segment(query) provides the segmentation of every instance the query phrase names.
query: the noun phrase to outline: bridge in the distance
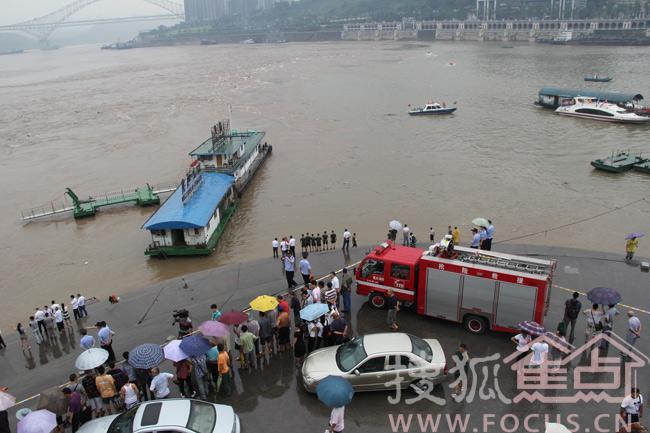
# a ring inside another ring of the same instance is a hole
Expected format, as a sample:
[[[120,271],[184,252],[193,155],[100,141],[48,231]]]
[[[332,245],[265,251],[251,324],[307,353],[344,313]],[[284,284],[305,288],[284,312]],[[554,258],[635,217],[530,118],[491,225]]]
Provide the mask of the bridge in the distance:
[[[148,3],[155,5],[166,11],[166,14],[147,16],[142,16],[96,19],[72,21],[68,19],[81,10],[102,0],[75,0],[67,5],[43,16],[11,25],[4,25],[0,26],[0,31],[22,32],[36,38],[42,46],[47,46],[48,39],[55,30],[61,27],[79,26],[140,21],[155,21],[169,19],[177,20],[184,19],[184,5],[171,0],[142,0]]]

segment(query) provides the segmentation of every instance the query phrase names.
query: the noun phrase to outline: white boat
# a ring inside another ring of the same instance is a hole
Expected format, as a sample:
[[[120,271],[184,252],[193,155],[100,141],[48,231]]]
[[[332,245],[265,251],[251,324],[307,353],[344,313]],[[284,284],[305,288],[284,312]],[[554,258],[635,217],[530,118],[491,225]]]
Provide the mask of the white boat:
[[[646,116],[642,116],[622,108],[615,104],[599,101],[596,98],[577,96],[558,107],[555,112],[560,115],[612,122],[629,123],[642,123],[650,121],[650,117]]]
[[[253,39],[247,39],[240,42],[242,44],[255,44],[255,40]]]
[[[426,104],[424,107],[419,107],[409,110],[409,115],[432,115],[451,114],[456,111],[456,107],[447,107],[445,103],[441,104],[436,102]]]

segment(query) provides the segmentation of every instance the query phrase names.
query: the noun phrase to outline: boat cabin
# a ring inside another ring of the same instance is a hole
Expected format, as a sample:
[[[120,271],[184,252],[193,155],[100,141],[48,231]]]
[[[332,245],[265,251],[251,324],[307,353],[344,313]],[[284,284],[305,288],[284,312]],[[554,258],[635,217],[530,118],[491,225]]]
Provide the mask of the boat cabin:
[[[437,103],[430,103],[426,105],[424,109],[426,111],[442,109],[443,107],[441,104]]]
[[[602,101],[608,101],[609,103],[625,105],[638,105],[644,99],[642,94],[636,93],[603,92],[581,89],[569,89],[545,87],[540,90],[538,94],[538,99],[534,102],[540,106],[554,109],[562,105],[563,101],[570,100],[577,97],[590,97]]]

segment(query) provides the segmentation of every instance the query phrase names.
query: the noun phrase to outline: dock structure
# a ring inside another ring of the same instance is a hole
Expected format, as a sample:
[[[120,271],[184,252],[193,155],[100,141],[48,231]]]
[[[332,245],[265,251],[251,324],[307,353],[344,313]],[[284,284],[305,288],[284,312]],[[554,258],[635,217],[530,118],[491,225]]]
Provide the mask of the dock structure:
[[[118,192],[106,193],[100,196],[91,196],[84,200],[80,199],[70,188],[66,188],[65,193],[72,201],[72,206],[64,205],[56,206],[53,201],[47,206],[37,207],[21,212],[21,219],[25,222],[48,217],[64,213],[72,212],[75,219],[83,218],[95,215],[99,208],[109,206],[127,203],[133,203],[142,207],[156,205],[160,203],[160,194],[172,192],[176,189],[176,185],[168,185],[152,186],[148,184],[144,187],[128,190],[123,190]]]

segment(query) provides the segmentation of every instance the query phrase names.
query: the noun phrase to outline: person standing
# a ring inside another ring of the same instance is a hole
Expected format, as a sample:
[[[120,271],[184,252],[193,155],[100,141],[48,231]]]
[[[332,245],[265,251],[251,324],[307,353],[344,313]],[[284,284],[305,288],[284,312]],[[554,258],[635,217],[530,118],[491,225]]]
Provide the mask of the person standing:
[[[288,243],[286,239],[286,237],[283,237],[280,243],[280,248],[282,256],[283,259],[286,255],[288,250]]]
[[[407,246],[409,242],[410,228],[405,224],[402,230],[403,238],[402,246]]]
[[[643,399],[638,387],[631,388],[631,393],[622,400],[620,411],[620,415],[627,423],[628,427],[634,423],[639,423],[640,419],[643,415]]]
[[[30,316],[29,326],[32,336],[38,345],[40,345],[43,341],[43,337],[40,330],[37,322],[34,317],[35,316]]]
[[[460,395],[463,389],[463,383],[467,383],[469,379],[469,365],[470,357],[465,344],[460,342],[458,350],[454,354],[452,358],[455,363],[455,372],[454,372],[456,384],[452,393],[452,398]],[[460,380],[461,370],[464,371],[464,380]]]
[[[0,413],[0,433],[11,433],[8,414],[6,410],[1,410]],[[2,386],[4,387],[0,387],[0,392],[7,392],[9,388]]]
[[[571,330],[569,336],[569,343],[573,343],[575,335],[575,329],[576,321],[579,315],[582,310],[582,304],[578,299],[580,295],[578,292],[574,292],[571,298],[565,301],[565,308],[563,321],[565,329],[565,333],[567,333],[570,324]]]
[[[308,337],[308,346],[307,348],[309,353],[315,350],[319,347],[319,339],[322,335],[323,329],[323,325],[319,320],[315,320],[308,323],[307,327]]]
[[[479,249],[481,241],[481,238],[476,228],[472,228],[471,230],[472,234],[472,239],[471,243],[470,248],[477,249]]]
[[[124,403],[125,410],[129,410],[134,406],[140,401],[140,392],[138,388],[135,383],[129,382],[122,386],[119,393],[121,399]]]
[[[39,331],[40,331],[42,338],[49,338],[49,336],[44,322],[45,316],[45,312],[39,308],[36,308],[36,309],[35,313],[33,317],[34,317],[37,323]]]
[[[626,341],[632,346],[634,346],[637,340],[641,337],[641,333],[642,327],[640,320],[635,314],[634,310],[628,310],[627,314],[628,316],[628,328],[626,336]]]
[[[232,392],[232,386],[231,369],[230,358],[223,344],[218,344],[218,348],[219,352],[218,357],[218,365],[219,381],[217,387],[217,392],[225,396],[229,396]]]
[[[294,280],[295,263],[295,259],[290,250],[283,258],[285,274],[289,290],[298,285]]]
[[[336,289],[333,288],[332,282],[328,282],[327,285],[327,289],[324,294],[326,301],[330,306],[335,306],[338,301],[338,295]]]
[[[176,382],[178,385],[182,399],[187,397],[191,398],[195,397],[196,393],[192,384],[191,377],[192,367],[192,363],[187,359],[183,359],[183,360],[172,363],[176,370]],[[186,384],[189,392],[186,395]]]
[[[211,312],[211,319],[212,321],[216,321],[220,318],[222,314],[218,308],[217,304],[211,304],[211,308],[210,306]]]
[[[304,247],[305,251],[310,252],[311,252],[311,237],[309,233],[307,233],[305,234]]]
[[[200,399],[206,399],[208,395],[207,385],[208,379],[208,374],[207,359],[206,355],[202,355],[190,358],[190,362],[192,363],[192,374],[195,380],[197,388],[197,392]]]
[[[53,339],[51,340],[56,340],[55,329],[55,322],[53,318],[48,311],[47,313],[46,311],[43,321],[46,331],[46,335],[48,336],[48,340]]]
[[[321,251],[322,243],[322,239],[321,237],[317,232],[316,237],[316,249],[317,251]]]
[[[321,299],[323,295],[325,285],[323,281],[319,281],[312,291],[312,295],[313,303],[321,303]]]
[[[85,297],[80,294],[77,294],[78,306],[79,310],[80,318],[87,317],[88,315],[86,308],[86,301]]]
[[[55,307],[54,316],[55,322],[59,333],[63,333],[64,331],[64,319],[63,314],[59,306]]]
[[[333,320],[330,326],[330,329],[332,333],[332,339],[334,344],[337,345],[343,344],[347,337],[348,327],[346,321],[341,317],[340,317],[339,313],[335,311],[332,315]]]
[[[155,367],[151,369],[152,380],[149,388],[153,395],[156,400],[165,399],[170,395],[169,380],[173,379],[175,375],[165,372],[160,372],[159,368]]]
[[[626,241],[626,255],[625,260],[629,262],[630,261],[632,260],[635,253],[638,247],[638,240],[636,237],[632,237]]]
[[[270,355],[272,352],[273,330],[273,325],[270,319],[265,312],[259,312],[259,334],[261,349],[260,347],[260,352],[262,356]]]
[[[308,254],[305,250],[302,254],[302,258],[299,264],[299,269],[303,279],[304,285],[308,286],[311,278],[312,270],[311,265],[307,258],[308,258]]]
[[[71,320],[69,310],[64,303],[61,303],[61,309],[63,316],[65,322],[67,326],[71,326]]]
[[[317,251],[316,246],[317,248],[317,240],[320,242],[318,239],[321,239],[312,233],[311,234],[309,237],[310,241],[311,249],[310,251]]]
[[[244,325],[241,329],[241,333],[239,336],[240,343],[244,357],[246,365],[249,370],[253,369],[257,369],[256,358],[255,346],[255,342],[258,338],[248,329],[248,326]]]
[[[332,249],[336,249],[336,248],[335,244],[336,246],[337,236],[333,229],[330,234],[330,244],[332,245]]]
[[[113,414],[113,404],[117,391],[115,385],[115,381],[113,377],[105,372],[103,365],[96,368],[98,374],[95,379],[96,387],[102,399],[103,407],[102,412],[105,411],[109,414]]]
[[[387,324],[393,331],[397,331],[399,328],[396,321],[397,313],[399,310],[399,302],[396,296],[393,291],[389,289],[387,292],[387,306],[388,310],[387,315]]]
[[[290,317],[288,311],[281,311],[278,315],[276,326],[278,329],[278,351],[282,352],[286,351],[290,343]]]
[[[77,320],[81,318],[78,307],[78,298],[74,295],[70,295],[70,304],[73,310],[73,315],[75,320]]]
[[[296,256],[296,242],[295,238],[291,235],[289,240],[288,243],[289,249],[294,257]]]
[[[273,256],[274,259],[279,257],[278,253],[279,243],[276,236],[272,242]]]
[[[17,333],[18,332],[22,350],[27,350],[31,349],[31,345],[30,347],[28,340],[28,337],[22,323],[18,323],[16,329]]]
[[[86,405],[92,409],[94,413],[95,417],[100,417],[102,412],[102,399],[96,383],[96,377],[95,373],[91,370],[86,370],[84,376],[82,380],[82,385],[84,389],[86,396]]]
[[[357,245],[357,240],[356,233],[353,233],[352,236],[352,246],[353,248],[357,248],[358,244]]]
[[[480,239],[479,248],[481,249],[486,250],[487,234],[487,232],[486,227],[482,226],[479,231],[479,235]]]
[[[71,426],[72,433],[76,433],[80,426],[80,417],[82,409],[82,405],[81,396],[78,392],[73,392],[70,388],[66,387],[62,391],[65,400],[67,405],[67,419]]]
[[[587,309],[583,311],[586,319],[586,328],[585,341],[588,341],[603,330],[602,320],[603,314],[599,309],[599,305],[594,303],[591,309]]]
[[[107,362],[114,361],[116,358],[112,346],[112,339],[115,334],[107,325],[105,321],[102,321],[97,323],[96,327],[100,328],[98,332],[98,336],[101,348],[107,350],[109,354]]]
[[[351,236],[351,232],[346,228],[343,233],[343,244],[342,249],[348,251],[349,251],[350,240]]]
[[[2,333],[0,329],[0,349],[5,349],[7,347],[5,342],[2,336]]]
[[[328,240],[329,238],[327,231],[324,231],[322,237],[323,249],[325,250],[329,250]]]
[[[532,340],[531,336],[527,333],[522,331],[521,333],[516,335],[511,338],[511,341],[516,344],[516,351],[518,352],[518,356],[514,359],[513,364],[520,360],[527,355],[530,349],[530,344]]]
[[[488,225],[486,228],[486,232],[487,236],[486,241],[486,249],[491,252],[492,243],[495,230],[495,228],[491,220],[488,220]]]
[[[293,343],[294,353],[294,358],[296,367],[298,368],[302,367],[303,361],[304,363],[304,358],[307,352],[307,348],[304,337],[303,332],[299,327],[294,333],[294,339]]]
[[[353,279],[351,274],[349,274],[347,268],[343,268],[342,273],[342,283],[340,292],[343,300],[343,308],[342,312],[350,312],[351,308],[351,294],[353,283]]]
[[[451,234],[452,236],[452,240],[454,244],[455,245],[459,245],[460,239],[460,232],[457,226],[455,226]]]
[[[434,244],[435,240],[435,232],[433,228],[434,227],[430,227],[429,231],[429,235],[430,243],[433,244]]]
[[[344,421],[345,407],[344,406],[338,407],[332,409],[330,416],[329,424],[328,428],[329,432],[334,433],[342,433],[344,430]]]
[[[544,341],[538,341],[533,343],[530,348],[533,353],[533,355],[530,361],[530,366],[541,366],[545,362],[547,355],[549,351],[549,345]]]
[[[94,337],[93,337],[87,333],[87,329],[83,328],[82,327],[79,331],[80,335],[82,336],[79,344],[80,348],[86,350],[94,347],[95,345],[95,341]]]

